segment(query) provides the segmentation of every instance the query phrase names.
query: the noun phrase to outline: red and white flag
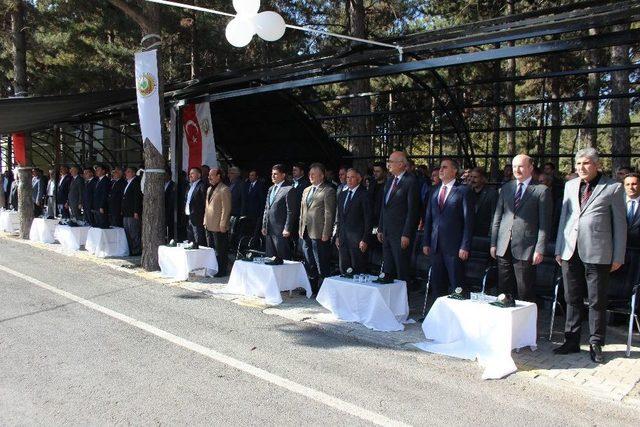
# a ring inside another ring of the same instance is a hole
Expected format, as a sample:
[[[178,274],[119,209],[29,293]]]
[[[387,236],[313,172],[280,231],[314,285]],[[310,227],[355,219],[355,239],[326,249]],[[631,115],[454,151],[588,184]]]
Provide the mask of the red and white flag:
[[[182,108],[183,142],[183,158],[182,163],[183,167],[187,172],[194,167],[199,167],[204,164],[212,167],[218,167],[218,164],[213,134],[210,107],[209,102],[197,104],[189,104]]]

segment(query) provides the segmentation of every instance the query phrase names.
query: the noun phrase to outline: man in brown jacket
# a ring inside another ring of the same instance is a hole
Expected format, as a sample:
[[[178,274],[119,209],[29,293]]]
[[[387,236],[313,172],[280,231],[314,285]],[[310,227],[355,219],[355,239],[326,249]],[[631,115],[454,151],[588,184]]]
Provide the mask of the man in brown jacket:
[[[329,185],[325,183],[325,167],[319,163],[313,163],[309,170],[309,177],[311,185],[303,191],[301,202],[299,234],[303,241],[303,250],[315,294],[318,290],[323,278],[330,276],[331,237],[333,233],[333,226],[335,218],[336,200],[336,191]]]
[[[227,276],[228,253],[228,233],[230,226],[231,207],[232,202],[231,193],[229,187],[222,182],[223,174],[222,170],[218,168],[214,168],[209,171],[208,177],[210,186],[207,190],[204,220],[204,227],[206,231],[206,238],[208,246],[215,249],[218,265],[218,273],[213,277],[223,277]]]

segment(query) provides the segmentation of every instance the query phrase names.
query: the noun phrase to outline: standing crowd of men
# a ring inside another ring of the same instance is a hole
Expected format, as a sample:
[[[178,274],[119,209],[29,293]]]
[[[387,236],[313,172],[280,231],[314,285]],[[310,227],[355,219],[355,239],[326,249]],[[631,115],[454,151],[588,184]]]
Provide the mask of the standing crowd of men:
[[[417,166],[402,152],[391,153],[386,165],[377,163],[366,177],[357,168],[339,168],[337,181],[321,163],[292,165],[291,180],[283,163],[271,168],[271,185],[268,189],[253,169],[245,181],[238,167],[229,168],[227,177],[223,168],[195,167],[188,170],[188,183],[178,194],[170,172],[165,174],[165,203],[168,238],[179,237],[183,229],[194,246],[208,246],[216,249],[219,267],[217,277],[227,276],[230,230],[236,227],[264,236],[266,255],[292,260],[299,242],[314,292],[318,291],[323,279],[333,274],[330,257],[336,247],[340,272],[369,273],[371,246],[378,245],[382,252],[382,270],[387,278],[403,280],[413,289],[411,258],[417,245],[431,261],[430,279],[436,298],[464,286],[465,268],[475,238],[489,239],[490,256],[497,260],[499,291],[535,303],[536,268],[546,256],[553,256],[561,267],[567,308],[564,344],[555,351],[561,355],[579,351],[584,298],[588,299],[591,358],[602,363],[602,346],[605,342],[607,291],[610,273],[619,270],[629,256],[628,247],[640,248],[640,175],[629,172],[618,177],[624,184],[602,174],[597,151],[588,147],[575,153],[575,172],[564,181],[557,176],[552,162],[539,171],[531,157],[523,154],[514,157],[498,187],[490,187],[483,168],[462,171],[455,159],[445,157],[435,169]],[[132,253],[139,253],[143,192],[134,167],[109,169],[103,164],[84,169],[82,178],[79,168],[61,166],[58,181],[51,169],[48,182],[39,169],[33,172],[34,204],[36,212],[83,220],[95,227],[124,226]],[[8,204],[14,206],[14,184],[3,177],[3,191]],[[640,279],[640,269],[627,266],[632,281]],[[171,204],[181,193],[177,219]],[[178,236],[172,231],[177,223]]]

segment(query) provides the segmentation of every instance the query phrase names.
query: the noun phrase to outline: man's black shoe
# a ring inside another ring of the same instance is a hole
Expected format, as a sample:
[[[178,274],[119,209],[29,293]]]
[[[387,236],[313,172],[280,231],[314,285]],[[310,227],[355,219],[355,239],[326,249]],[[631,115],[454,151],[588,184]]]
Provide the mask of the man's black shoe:
[[[600,344],[591,344],[590,347],[590,354],[591,360],[595,363],[601,364],[604,363],[604,357],[602,352],[602,348]]]
[[[555,354],[563,355],[575,353],[579,353],[580,349],[579,344],[570,342],[566,342],[559,347],[553,350]]]

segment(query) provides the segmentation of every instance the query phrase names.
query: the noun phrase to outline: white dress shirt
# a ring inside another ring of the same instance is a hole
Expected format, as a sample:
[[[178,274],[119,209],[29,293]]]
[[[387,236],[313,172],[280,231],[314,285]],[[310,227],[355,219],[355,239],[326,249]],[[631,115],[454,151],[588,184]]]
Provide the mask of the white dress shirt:
[[[196,186],[197,186],[198,181],[190,183],[190,188],[188,193],[187,198],[185,209],[185,213],[188,217],[190,214],[190,202],[194,191]]]

